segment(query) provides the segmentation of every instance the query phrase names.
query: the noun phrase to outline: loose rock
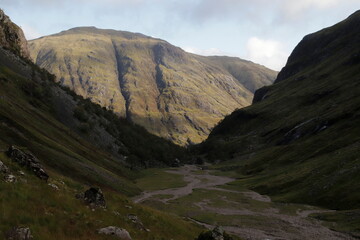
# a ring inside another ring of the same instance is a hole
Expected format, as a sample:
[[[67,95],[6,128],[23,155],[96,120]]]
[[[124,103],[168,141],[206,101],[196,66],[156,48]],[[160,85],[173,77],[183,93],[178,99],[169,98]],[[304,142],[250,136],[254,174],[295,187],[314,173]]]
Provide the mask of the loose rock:
[[[59,189],[59,187],[57,185],[50,183],[48,185],[53,188],[53,189],[58,191]]]
[[[112,235],[113,235],[119,238],[119,239],[126,240],[132,240],[131,236],[130,235],[127,230],[113,226],[109,226],[109,227],[99,229],[98,232],[99,234]]]
[[[10,146],[7,152],[7,154],[12,160],[16,162],[20,165],[26,167],[32,171],[33,171],[36,176],[43,180],[47,181],[49,177],[49,176],[45,171],[39,161],[35,156],[30,153],[26,153],[19,149],[13,146]]]
[[[146,229],[142,222],[141,221],[138,217],[139,216],[137,216],[133,214],[128,214],[128,219],[132,221],[136,227],[140,230],[142,230],[146,231]]]
[[[8,183],[13,183],[17,181],[15,180],[17,180],[15,176],[11,174],[7,175],[4,176],[4,181]]]
[[[12,229],[6,234],[6,240],[29,240],[33,239],[33,237],[29,228],[27,227],[16,227]]]
[[[6,173],[4,174],[9,173],[9,170],[7,166],[1,161],[0,162],[0,173]]]

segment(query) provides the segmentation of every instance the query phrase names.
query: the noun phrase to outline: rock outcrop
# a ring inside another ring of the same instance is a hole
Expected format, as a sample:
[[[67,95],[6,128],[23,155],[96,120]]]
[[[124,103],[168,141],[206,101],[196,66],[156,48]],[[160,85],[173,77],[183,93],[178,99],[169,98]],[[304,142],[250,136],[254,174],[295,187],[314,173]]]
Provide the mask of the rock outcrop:
[[[132,240],[132,239],[128,231],[124,229],[117,227],[113,226],[109,226],[109,227],[102,228],[98,230],[99,235],[100,234],[116,236],[118,238],[122,240]]]
[[[127,32],[97,29],[92,27],[70,29],[55,35],[43,37],[29,42],[29,46],[33,60],[40,66],[45,68],[57,76],[58,81],[74,90],[78,94],[114,111],[119,115],[146,128],[150,132],[179,144],[184,145],[201,142],[207,137],[211,129],[224,117],[237,108],[241,108],[250,105],[254,90],[263,86],[271,84],[276,76],[276,72],[254,63],[237,58],[223,57],[204,57],[188,53],[162,40]]]
[[[28,48],[27,40],[26,40],[23,32],[20,27],[13,23],[7,15],[0,8],[0,46],[2,46],[9,49],[15,53],[25,58],[30,59],[30,54]]]
[[[49,176],[44,169],[37,158],[32,154],[31,153],[27,153],[19,149],[14,146],[10,146],[7,152],[7,154],[12,160],[16,162],[20,165],[29,169],[30,170],[39,178],[46,181],[48,180]]]
[[[26,227],[14,227],[14,228],[7,232],[6,235],[6,240],[32,240],[33,238],[32,234],[31,233],[30,228]]]

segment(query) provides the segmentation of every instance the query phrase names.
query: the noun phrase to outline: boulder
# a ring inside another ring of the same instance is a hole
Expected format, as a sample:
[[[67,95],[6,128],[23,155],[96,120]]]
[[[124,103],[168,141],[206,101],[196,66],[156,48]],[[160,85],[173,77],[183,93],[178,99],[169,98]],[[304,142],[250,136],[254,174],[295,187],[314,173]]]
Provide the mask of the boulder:
[[[224,230],[220,227],[219,226],[215,227],[212,231],[212,236],[214,240],[224,240]]]
[[[94,207],[106,207],[106,202],[103,194],[100,188],[91,187],[91,188],[86,191],[85,192],[83,198],[86,203]]]
[[[177,158],[175,158],[171,165],[173,167],[180,167],[181,165],[181,163],[179,159]]]
[[[232,240],[234,239],[227,234],[226,234],[222,227],[216,226],[213,230],[201,233],[196,240]]]
[[[55,190],[58,191],[59,189],[59,188],[56,184],[50,183],[47,185],[51,187]]]
[[[15,180],[17,180],[15,176],[11,174],[6,175],[4,177],[4,181],[8,183],[13,183],[17,181]]]
[[[109,235],[117,236],[116,237],[123,240],[132,240],[132,239],[128,231],[124,229],[113,226],[109,226],[109,227],[102,228],[98,230],[99,235],[100,234]]]
[[[33,154],[29,153],[27,153],[13,146],[10,146],[7,152],[7,154],[12,160],[16,162],[20,165],[24,167],[26,167],[30,170],[38,177],[43,180],[47,181],[49,177],[49,176],[45,171],[39,161]]]
[[[29,228],[27,227],[14,227],[14,228],[7,232],[5,240],[29,240],[33,239],[33,237]]]

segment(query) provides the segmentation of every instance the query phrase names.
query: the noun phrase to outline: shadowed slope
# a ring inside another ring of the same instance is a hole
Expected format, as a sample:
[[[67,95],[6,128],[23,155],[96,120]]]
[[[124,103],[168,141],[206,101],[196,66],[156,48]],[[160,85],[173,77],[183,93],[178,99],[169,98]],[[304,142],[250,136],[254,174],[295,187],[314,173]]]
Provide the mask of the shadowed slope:
[[[338,24],[307,36],[301,41],[290,56],[287,64],[280,73],[274,85],[260,89],[255,94],[253,106],[234,112],[215,127],[207,141],[201,147],[203,153],[207,153],[208,158],[215,160],[225,160],[232,159],[233,168],[237,168],[239,174],[243,175],[244,180],[239,180],[237,184],[245,184],[263,193],[273,195],[275,200],[309,203],[339,209],[352,209],[360,207],[360,184],[360,167],[360,134],[360,15],[359,11]]]

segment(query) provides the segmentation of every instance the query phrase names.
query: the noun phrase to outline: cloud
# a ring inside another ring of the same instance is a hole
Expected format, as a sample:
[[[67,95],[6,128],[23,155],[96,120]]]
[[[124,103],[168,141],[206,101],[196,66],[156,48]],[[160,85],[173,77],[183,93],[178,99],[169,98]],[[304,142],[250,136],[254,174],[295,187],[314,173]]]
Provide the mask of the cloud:
[[[302,1],[296,0],[289,0],[283,5],[285,10],[289,12],[294,14],[299,13],[310,8],[314,8],[323,9],[336,6],[337,5],[343,1],[344,0],[300,0]]]
[[[333,9],[341,6],[350,5],[354,4],[359,3],[358,0],[345,0],[347,1],[341,0],[287,0],[284,5],[280,5],[280,8],[281,12],[286,18],[291,19],[297,18],[310,10],[320,10]]]
[[[275,70],[279,70],[285,65],[287,58],[288,54],[283,48],[282,44],[278,41],[265,39],[261,39],[257,37],[251,37],[247,43],[246,49],[247,51],[246,58],[254,62],[259,63],[268,67]]]
[[[192,47],[183,47],[183,49],[187,52],[199,55],[207,56],[222,55],[230,55],[226,53],[217,48],[201,49],[196,48]]]
[[[39,31],[32,27],[26,24],[20,26],[22,29],[24,33],[27,40],[30,40],[41,37],[42,35]]]

